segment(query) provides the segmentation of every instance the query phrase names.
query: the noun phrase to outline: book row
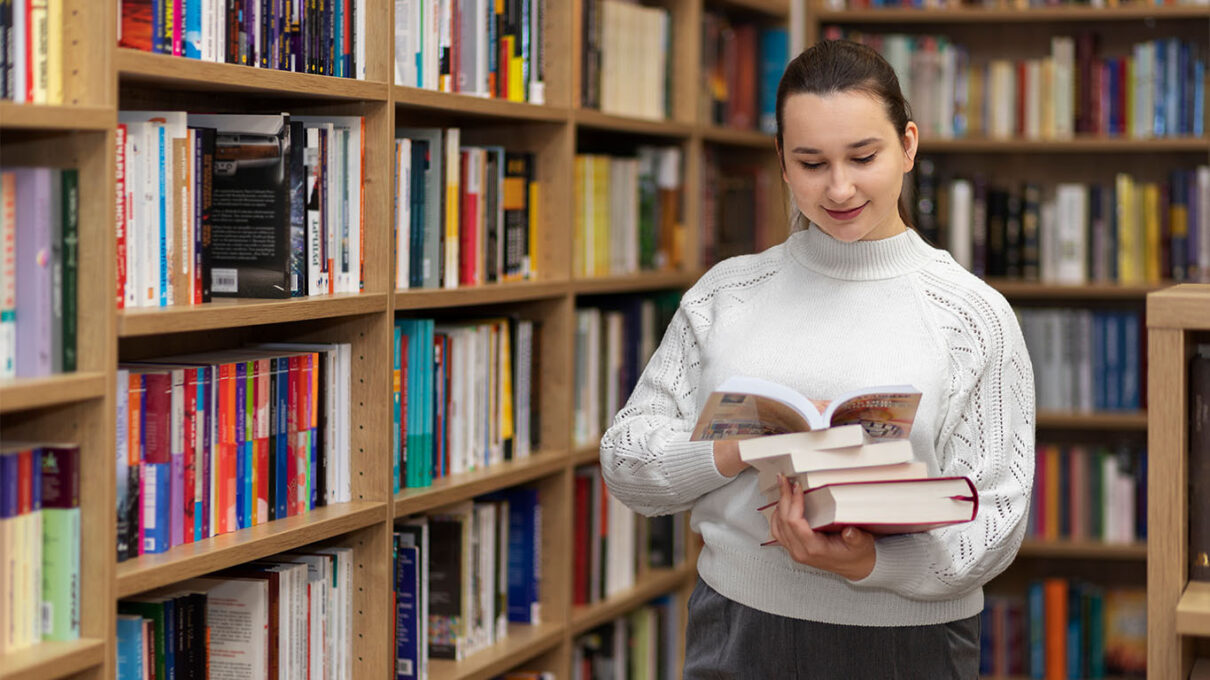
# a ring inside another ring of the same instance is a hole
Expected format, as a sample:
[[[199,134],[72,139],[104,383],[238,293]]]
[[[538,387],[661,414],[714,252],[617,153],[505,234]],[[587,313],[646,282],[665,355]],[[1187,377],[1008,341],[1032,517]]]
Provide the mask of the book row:
[[[1134,543],[1146,540],[1147,476],[1147,454],[1124,445],[1114,448],[1103,446],[1063,446],[1044,444],[1036,447],[1034,488],[1026,534],[1033,538],[1045,540],[1099,541],[1109,543]]]
[[[119,455],[117,481],[117,553],[119,561],[299,514],[321,506],[350,501],[349,457],[351,348],[349,344],[309,345],[287,343],[205,354],[176,356],[119,364],[117,404],[117,450]]]
[[[257,2],[249,0],[121,0],[118,27],[118,44],[123,47],[159,54],[278,70],[362,79],[366,78],[366,12],[363,0],[276,0],[272,2]]]
[[[514,318],[500,318],[439,324],[434,319],[398,319],[394,326],[392,450],[394,490],[430,486],[433,480],[528,456],[538,445],[540,402],[539,380],[540,326],[533,321]]]
[[[352,680],[353,635],[353,549],[341,547],[319,547],[278,555],[119,601],[117,620],[117,677],[121,680],[178,680],[312,678],[327,680]]]
[[[539,104],[544,103],[544,22],[546,0],[394,0],[394,35],[395,49],[394,82],[398,85]]]
[[[0,3],[0,99],[23,103],[56,105],[63,103],[63,34],[64,0],[6,0]]]
[[[40,167],[0,168],[0,378],[33,377],[75,371],[77,362],[77,326],[79,183],[77,170]]]
[[[509,622],[531,625],[540,623],[541,535],[541,508],[536,488],[516,487],[498,494],[461,502],[425,516],[413,517],[398,523],[393,538],[393,566],[395,678],[428,678],[429,658],[462,660],[507,638]]]
[[[658,598],[611,622],[603,624],[573,640],[571,679],[586,680],[627,678],[633,680],[672,680],[677,677],[678,660],[676,650],[681,647],[682,605],[671,595]]]
[[[1141,588],[1109,588],[1081,581],[1049,578],[1029,582],[1025,598],[1000,595],[989,595],[981,615],[981,675],[1001,677],[1021,676],[1042,680],[1065,680],[1069,678],[1142,677],[1146,670],[1146,591]]]
[[[770,197],[780,196],[781,178],[767,165],[759,163],[742,163],[728,162],[728,153],[706,145],[703,154],[703,167],[701,226],[699,234],[702,262],[706,268],[729,257],[760,252],[784,238],[784,232],[779,233],[769,215]]]
[[[575,215],[572,273],[577,277],[620,275],[646,270],[678,268],[686,258],[682,220],[683,174],[681,151],[678,147],[644,147],[639,147],[635,156],[615,156],[600,154],[577,154],[574,160]]]
[[[77,444],[0,442],[0,656],[44,641],[69,641],[79,638],[81,611],[80,575],[81,529],[79,486],[79,449]]]
[[[971,8],[1028,10],[1033,8],[1054,7],[1085,7],[1108,8],[1152,6],[1154,4],[1148,0],[1093,0],[1086,2],[1079,0],[825,0],[824,6],[831,11],[883,8],[908,9],[948,9]],[[1187,6],[1206,5],[1208,0],[1175,0],[1165,4]]]
[[[395,133],[395,288],[450,288],[535,278],[539,190],[533,153],[509,151],[500,146],[462,146],[460,128],[400,128]]]
[[[1098,36],[1090,31],[1074,36],[1052,36],[1049,56],[1018,60],[1004,59],[975,60],[968,49],[941,35],[872,34],[827,27],[824,35],[830,39],[844,38],[867,44],[879,51],[895,69],[923,139],[976,137],[1042,139],[1067,139],[1075,135],[1137,138],[1205,135],[1205,57],[1197,44],[1167,37],[1134,44],[1129,55],[1098,56]]]
[[[577,467],[573,484],[574,513],[573,518],[574,542],[572,557],[572,604],[578,606],[599,602],[634,587],[637,576],[651,569],[677,567],[685,561],[685,517],[679,514],[643,518],[608,493],[599,465]]]
[[[621,0],[584,0],[582,25],[581,98],[583,106],[611,114],[661,120],[672,113],[672,29],[669,10],[659,7],[650,7]]]
[[[1143,316],[1137,311],[1119,311],[1055,308],[1018,308],[1017,315],[1034,370],[1037,408],[1080,412],[1138,410],[1146,407],[1146,385]]]
[[[364,284],[363,224],[364,118],[353,116],[205,115],[174,111],[120,111],[116,140],[116,173],[117,303],[119,308],[199,304],[216,297],[282,298],[361,291]]]
[[[670,292],[647,296],[628,296],[600,302],[598,306],[584,306],[576,310],[575,353],[575,367],[573,389],[573,440],[576,446],[595,446],[634,388],[644,367],[654,352],[679,303],[679,294]]]
[[[1049,185],[1031,182],[1009,187],[982,176],[940,179],[932,159],[921,159],[911,201],[918,229],[928,240],[947,248],[958,262],[977,275],[1006,277],[1060,284],[1078,284],[1096,281],[1133,285],[1166,281],[1210,281],[1210,166],[1172,169],[1166,182],[1144,181],[1126,173],[1117,173],[1112,182],[1094,183],[1065,182]]]
[[[703,16],[702,61],[701,69],[703,90],[709,96],[704,98],[701,119],[717,125],[741,129],[758,129],[768,134],[776,133],[776,94],[782,73],[789,58],[787,29],[778,26],[762,27],[754,23],[732,22],[726,15],[713,11],[706,11]]]

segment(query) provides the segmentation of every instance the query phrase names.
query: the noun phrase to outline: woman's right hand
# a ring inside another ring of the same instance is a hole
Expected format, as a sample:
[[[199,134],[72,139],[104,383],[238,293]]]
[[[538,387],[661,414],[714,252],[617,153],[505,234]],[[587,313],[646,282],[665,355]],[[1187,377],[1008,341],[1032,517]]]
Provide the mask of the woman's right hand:
[[[739,441],[732,439],[714,440],[713,454],[716,467],[721,474],[727,477],[735,477],[749,465],[740,457]]]

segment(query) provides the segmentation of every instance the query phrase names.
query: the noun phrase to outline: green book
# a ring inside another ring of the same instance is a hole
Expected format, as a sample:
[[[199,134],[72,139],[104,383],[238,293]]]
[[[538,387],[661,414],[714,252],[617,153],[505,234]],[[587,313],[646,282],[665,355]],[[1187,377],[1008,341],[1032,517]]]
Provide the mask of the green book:
[[[62,306],[62,371],[67,372],[75,371],[77,366],[77,308],[78,254],[78,228],[79,206],[78,173],[77,169],[64,169],[62,173],[62,280],[61,284]]]
[[[78,639],[80,634],[80,557],[81,525],[80,508],[43,508],[42,513],[43,536],[42,595],[42,640],[67,641]]]

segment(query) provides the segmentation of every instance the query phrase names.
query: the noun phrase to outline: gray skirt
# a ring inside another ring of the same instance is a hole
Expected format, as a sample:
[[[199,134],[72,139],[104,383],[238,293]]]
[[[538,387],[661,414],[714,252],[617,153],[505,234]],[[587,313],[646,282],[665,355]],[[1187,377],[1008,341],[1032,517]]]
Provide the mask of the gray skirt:
[[[699,577],[688,604],[684,680],[795,678],[818,680],[972,680],[978,678],[980,626],[979,616],[937,625],[886,627],[838,625],[789,618],[763,612],[732,601],[716,592]]]

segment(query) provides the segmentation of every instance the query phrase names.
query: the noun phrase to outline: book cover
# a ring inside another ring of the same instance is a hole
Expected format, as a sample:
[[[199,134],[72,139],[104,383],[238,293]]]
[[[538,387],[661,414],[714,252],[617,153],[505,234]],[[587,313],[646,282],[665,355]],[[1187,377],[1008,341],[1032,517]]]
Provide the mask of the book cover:
[[[16,324],[15,373],[17,377],[37,377],[51,374],[55,363],[52,352],[53,322],[53,310],[58,306],[53,299],[53,254],[52,233],[53,205],[57,199],[52,193],[52,176],[58,171],[47,168],[18,168],[13,171],[16,178],[16,233],[22,236],[16,239],[16,281],[21,282],[16,288],[15,318],[21,321]]]
[[[15,377],[16,325],[16,174],[10,170],[0,171],[0,379]]]
[[[1189,507],[1189,576],[1191,580],[1210,581],[1210,345],[1201,345],[1191,362],[1189,371],[1189,449],[1188,453]]]
[[[214,128],[216,132],[211,191],[210,290],[212,296],[263,298],[285,298],[291,296],[290,243],[290,188],[289,155],[292,141],[288,115],[211,115],[189,114],[189,126]]]

